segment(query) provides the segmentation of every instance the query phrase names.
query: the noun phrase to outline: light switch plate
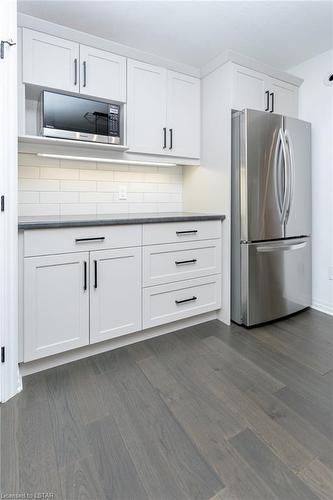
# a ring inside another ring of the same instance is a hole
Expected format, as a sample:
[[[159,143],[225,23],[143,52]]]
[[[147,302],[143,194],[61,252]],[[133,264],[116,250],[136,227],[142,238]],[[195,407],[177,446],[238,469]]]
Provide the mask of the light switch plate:
[[[118,197],[119,200],[126,200],[127,198],[127,186],[119,186]]]
[[[329,280],[333,280],[333,265],[330,265],[328,269],[328,274]]]

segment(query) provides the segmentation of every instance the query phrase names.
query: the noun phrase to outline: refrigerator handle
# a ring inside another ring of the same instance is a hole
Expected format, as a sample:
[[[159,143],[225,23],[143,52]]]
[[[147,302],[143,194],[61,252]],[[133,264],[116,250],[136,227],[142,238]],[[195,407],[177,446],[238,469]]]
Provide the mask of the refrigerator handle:
[[[287,150],[289,162],[289,180],[288,187],[289,191],[288,196],[288,201],[286,209],[286,212],[285,223],[287,223],[289,217],[294,191],[294,187],[295,169],[294,164],[293,149],[291,137],[287,129],[284,131],[287,148]]]
[[[286,138],[282,129],[281,128],[279,132],[281,139],[282,149],[284,160],[285,184],[284,194],[283,201],[281,219],[281,224],[286,224],[286,217],[290,199],[290,164],[287,146]]]
[[[301,242],[303,243],[291,244],[285,244],[262,246],[258,246],[257,248],[257,252],[259,253],[263,253],[279,251],[287,251],[298,250],[306,247],[307,243],[308,242]]]
[[[282,210],[285,193],[282,192],[281,171],[281,145],[282,141],[281,136],[281,129],[280,129],[277,137],[275,150],[274,157],[274,163],[275,181],[274,185],[275,189],[275,195],[280,214],[280,219],[282,215]]]

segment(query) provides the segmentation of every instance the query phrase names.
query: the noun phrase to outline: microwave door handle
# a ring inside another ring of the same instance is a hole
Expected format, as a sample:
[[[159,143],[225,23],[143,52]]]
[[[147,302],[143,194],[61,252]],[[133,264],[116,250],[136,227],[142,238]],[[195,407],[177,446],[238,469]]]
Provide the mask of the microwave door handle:
[[[83,87],[86,87],[87,79],[87,72],[86,70],[87,66],[86,61],[83,61]]]

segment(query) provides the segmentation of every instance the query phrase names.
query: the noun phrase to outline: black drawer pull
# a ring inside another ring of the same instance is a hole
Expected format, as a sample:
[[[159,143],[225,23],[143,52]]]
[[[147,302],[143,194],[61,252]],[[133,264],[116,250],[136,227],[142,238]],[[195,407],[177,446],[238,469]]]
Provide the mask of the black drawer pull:
[[[105,240],[105,237],[92,237],[88,238],[79,238],[75,239],[76,244],[77,243],[90,242],[96,241],[101,242]]]
[[[186,264],[195,263],[197,262],[197,259],[189,259],[191,260],[179,261],[175,261],[175,264],[178,265]]]
[[[98,285],[97,278],[97,260],[94,260],[94,287],[96,290]]]
[[[87,289],[87,263],[88,262],[84,261],[84,286],[83,288],[85,292]]]
[[[199,231],[195,230],[188,230],[186,231],[176,231],[176,233],[178,236],[181,235],[186,234],[184,235],[189,234],[195,234]]]
[[[189,302],[197,300],[197,297],[193,296],[193,297],[187,299],[181,300],[175,300],[175,302],[177,305],[180,304]]]

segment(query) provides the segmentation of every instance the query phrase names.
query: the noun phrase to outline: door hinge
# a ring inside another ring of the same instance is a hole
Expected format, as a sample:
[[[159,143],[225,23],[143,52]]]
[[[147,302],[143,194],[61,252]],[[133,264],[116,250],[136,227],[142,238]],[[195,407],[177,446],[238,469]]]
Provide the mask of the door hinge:
[[[1,203],[0,201],[1,209],[0,207],[2,213],[3,211],[4,213],[5,207],[5,196],[3,195],[1,195]]]
[[[1,363],[5,363],[5,346],[2,346],[1,349]]]

